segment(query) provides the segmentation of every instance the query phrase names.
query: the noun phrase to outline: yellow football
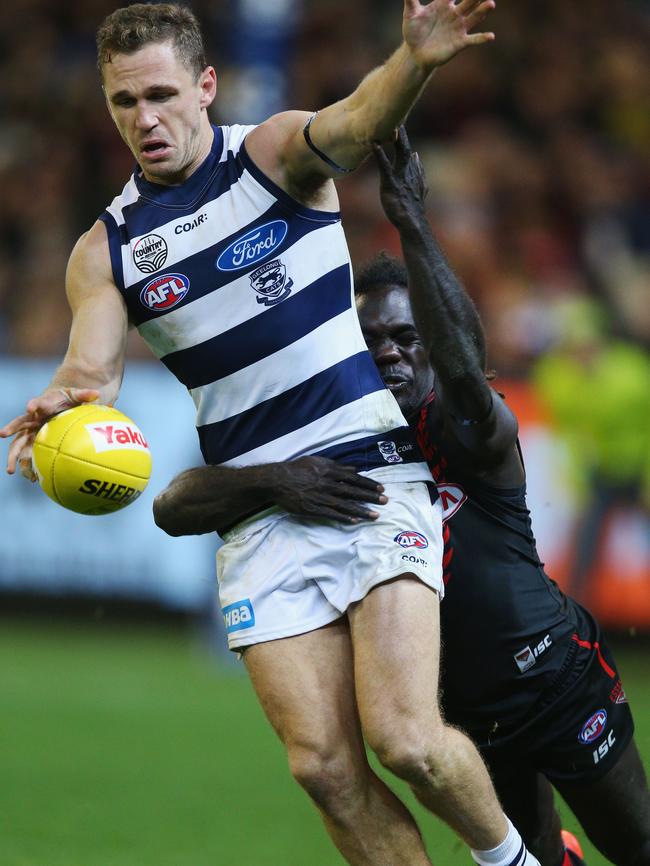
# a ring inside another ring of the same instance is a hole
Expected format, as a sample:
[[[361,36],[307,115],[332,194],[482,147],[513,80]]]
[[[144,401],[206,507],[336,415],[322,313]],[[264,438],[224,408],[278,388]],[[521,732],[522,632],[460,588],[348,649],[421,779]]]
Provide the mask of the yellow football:
[[[35,472],[44,491],[52,500],[66,508],[82,514],[97,515],[115,512],[127,506],[139,497],[149,481],[152,461],[149,447],[142,433],[132,420],[114,408],[95,404],[83,404],[52,417],[39,431],[34,442],[32,458]]]

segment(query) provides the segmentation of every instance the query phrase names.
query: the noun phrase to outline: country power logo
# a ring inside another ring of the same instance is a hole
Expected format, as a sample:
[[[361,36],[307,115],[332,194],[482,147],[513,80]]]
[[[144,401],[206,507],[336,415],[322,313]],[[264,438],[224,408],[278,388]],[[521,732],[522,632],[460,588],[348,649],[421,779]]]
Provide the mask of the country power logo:
[[[167,259],[168,253],[168,249],[166,241],[160,235],[154,234],[148,234],[137,241],[134,246],[132,254],[134,263],[139,270],[144,273],[153,273],[164,265]]]

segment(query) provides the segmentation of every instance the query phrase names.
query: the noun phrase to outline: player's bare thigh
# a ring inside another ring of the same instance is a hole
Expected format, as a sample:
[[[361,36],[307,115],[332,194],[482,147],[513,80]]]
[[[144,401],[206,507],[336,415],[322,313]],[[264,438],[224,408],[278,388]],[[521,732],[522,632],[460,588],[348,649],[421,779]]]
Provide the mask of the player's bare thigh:
[[[347,619],[343,617],[329,625],[301,635],[257,644],[245,650],[244,660],[260,702],[270,722],[287,748],[292,773],[308,789],[322,777],[345,779],[365,772],[367,764],[356,706],[351,640]],[[317,798],[317,791],[309,791]]]
[[[439,596],[436,592],[413,576],[408,574],[375,587],[362,601],[348,611],[354,651],[357,702],[364,730],[381,750],[382,742],[392,740],[397,722],[403,741],[437,738],[442,727],[438,701],[438,683],[440,648]]]

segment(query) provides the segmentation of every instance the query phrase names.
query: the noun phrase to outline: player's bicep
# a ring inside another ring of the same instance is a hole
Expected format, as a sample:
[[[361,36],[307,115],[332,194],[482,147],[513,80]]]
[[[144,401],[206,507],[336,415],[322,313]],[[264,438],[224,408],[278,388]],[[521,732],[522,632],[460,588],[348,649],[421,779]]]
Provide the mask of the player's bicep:
[[[308,117],[300,132],[292,141],[295,163],[300,166],[300,160],[313,171],[322,173],[324,177],[338,178],[355,169],[369,155],[371,142],[347,99],[332,105]]]
[[[128,328],[128,317],[125,303],[113,281],[105,229],[101,223],[97,223],[77,244],[70,258],[66,275],[66,292],[73,316],[68,349],[63,364],[73,366],[82,373],[89,383],[88,387],[111,385],[119,388],[123,372]]]
[[[369,147],[354,145],[351,130],[346,127],[343,103],[336,103],[315,115],[300,111],[290,111],[273,116],[250,133],[246,141],[247,151],[257,166],[286,191],[303,190],[311,191],[325,184],[327,180],[339,178],[355,168],[369,152]]]

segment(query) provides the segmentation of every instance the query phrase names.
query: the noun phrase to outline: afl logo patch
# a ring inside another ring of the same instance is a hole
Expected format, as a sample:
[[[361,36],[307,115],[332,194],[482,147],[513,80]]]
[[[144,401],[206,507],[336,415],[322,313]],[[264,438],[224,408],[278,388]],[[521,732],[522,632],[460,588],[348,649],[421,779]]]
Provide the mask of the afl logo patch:
[[[138,269],[144,273],[153,273],[164,265],[167,259],[168,253],[168,248],[165,240],[160,236],[156,234],[150,234],[137,241],[133,248],[132,254],[134,263]]]
[[[404,548],[409,548],[413,547],[423,549],[428,547],[428,540],[424,535],[416,531],[401,531],[394,539],[394,541]]]
[[[604,732],[607,721],[607,713],[605,709],[600,709],[587,720],[581,729],[578,738],[583,744],[589,744],[595,741]]]
[[[166,311],[175,306],[183,299],[189,290],[190,284],[189,279],[183,274],[166,274],[155,278],[147,283],[141,291],[140,298],[144,306],[153,311]]]
[[[269,257],[283,243],[288,231],[288,224],[283,220],[276,220],[258,227],[248,232],[234,241],[220,254],[215,263],[216,268],[222,271],[231,271],[248,267]]]

